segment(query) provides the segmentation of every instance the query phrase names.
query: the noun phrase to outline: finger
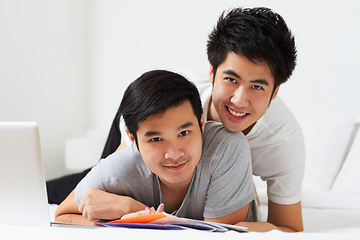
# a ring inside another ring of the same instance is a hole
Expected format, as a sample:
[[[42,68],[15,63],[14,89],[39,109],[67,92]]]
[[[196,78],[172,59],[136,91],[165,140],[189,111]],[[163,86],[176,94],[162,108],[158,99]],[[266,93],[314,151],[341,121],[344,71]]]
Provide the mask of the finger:
[[[121,217],[121,219],[125,219],[138,216],[138,213],[128,213],[130,214],[126,214]]]
[[[164,212],[164,205],[162,202],[158,207],[156,211],[156,213],[160,213]]]
[[[87,218],[87,214],[86,207],[84,204],[84,207],[82,209],[82,216],[85,218]]]
[[[146,215],[150,214],[149,209],[150,208],[136,212],[127,214],[122,216],[121,219],[125,219],[134,217]]]
[[[80,202],[80,204],[78,208],[79,212],[83,212],[83,210],[85,205],[84,201],[85,203],[84,198],[82,198]]]
[[[98,219],[98,216],[95,215],[93,211],[92,211],[86,206],[85,205],[83,213],[83,217],[87,218],[89,221],[93,221]]]

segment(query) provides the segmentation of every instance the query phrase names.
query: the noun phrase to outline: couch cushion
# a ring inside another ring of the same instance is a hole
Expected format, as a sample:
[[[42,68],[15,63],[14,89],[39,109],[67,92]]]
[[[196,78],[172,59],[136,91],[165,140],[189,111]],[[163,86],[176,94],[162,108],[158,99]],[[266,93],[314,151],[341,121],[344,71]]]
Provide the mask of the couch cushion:
[[[331,191],[335,192],[360,195],[360,187],[359,180],[357,177],[359,173],[360,169],[360,131],[358,131],[350,150],[348,155],[334,183]]]
[[[348,114],[334,113],[334,115],[312,115],[310,119],[299,119],[303,129],[306,149],[306,156],[305,173],[303,185],[303,189],[313,189],[330,190],[331,187],[344,161],[345,155],[348,148],[355,121],[353,115]]]

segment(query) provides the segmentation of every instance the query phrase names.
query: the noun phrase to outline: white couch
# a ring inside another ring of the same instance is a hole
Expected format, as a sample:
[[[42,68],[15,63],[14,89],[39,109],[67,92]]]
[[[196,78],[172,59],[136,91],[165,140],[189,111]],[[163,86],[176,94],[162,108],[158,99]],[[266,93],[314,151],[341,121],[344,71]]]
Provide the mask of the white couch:
[[[351,115],[342,114],[331,116],[318,114],[317,116],[310,116],[311,119],[299,119],[303,129],[306,149],[306,164],[303,185],[302,203],[304,227],[305,232],[323,232],[360,231],[360,181],[355,177],[359,174],[360,168],[360,123]],[[262,181],[256,178],[255,180],[261,204],[262,211],[266,218],[267,207],[266,186]]]

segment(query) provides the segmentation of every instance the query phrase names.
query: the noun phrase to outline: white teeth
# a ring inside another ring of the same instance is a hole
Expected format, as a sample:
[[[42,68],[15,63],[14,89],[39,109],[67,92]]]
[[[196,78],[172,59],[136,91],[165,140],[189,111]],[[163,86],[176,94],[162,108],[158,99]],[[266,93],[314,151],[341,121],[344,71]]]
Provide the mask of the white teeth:
[[[238,117],[242,117],[246,115],[246,113],[238,113],[229,108],[228,107],[229,112],[234,116]]]

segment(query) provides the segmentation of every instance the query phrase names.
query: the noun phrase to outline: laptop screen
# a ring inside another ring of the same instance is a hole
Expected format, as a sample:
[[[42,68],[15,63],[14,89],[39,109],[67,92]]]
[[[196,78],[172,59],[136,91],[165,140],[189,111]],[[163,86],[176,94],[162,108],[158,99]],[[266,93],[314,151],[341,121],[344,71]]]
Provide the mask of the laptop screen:
[[[49,210],[47,200],[45,180],[41,156],[39,130],[38,125],[33,122],[0,122],[0,160],[1,164],[0,171],[0,224],[30,225],[31,226],[50,226]]]

